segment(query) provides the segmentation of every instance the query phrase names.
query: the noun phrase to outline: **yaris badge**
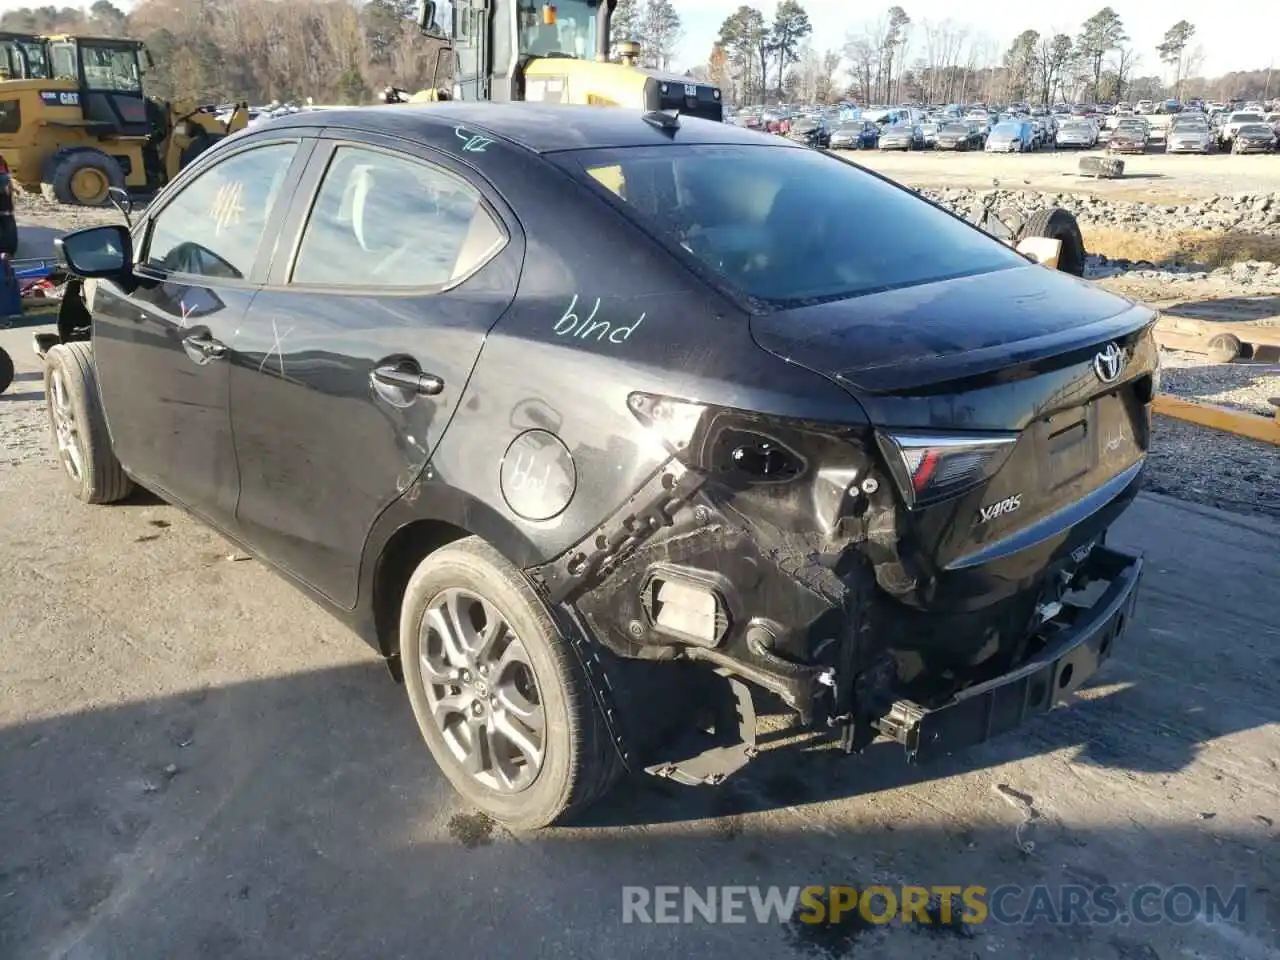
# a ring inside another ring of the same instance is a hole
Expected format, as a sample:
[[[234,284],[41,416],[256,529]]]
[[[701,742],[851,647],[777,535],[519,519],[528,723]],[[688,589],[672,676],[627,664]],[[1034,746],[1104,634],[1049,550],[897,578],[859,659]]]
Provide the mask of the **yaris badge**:
[[[1124,362],[1123,352],[1117,344],[1112,342],[1095,356],[1093,365],[1096,374],[1103,383],[1111,383],[1118,378],[1123,368]]]

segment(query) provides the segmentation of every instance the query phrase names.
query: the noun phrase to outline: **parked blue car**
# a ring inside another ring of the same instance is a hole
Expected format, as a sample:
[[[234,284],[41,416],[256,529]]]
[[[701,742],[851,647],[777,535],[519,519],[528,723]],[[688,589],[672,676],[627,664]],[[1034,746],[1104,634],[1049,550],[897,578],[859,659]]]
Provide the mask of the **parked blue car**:
[[[1033,123],[1027,120],[1001,120],[990,131],[985,147],[985,152],[1028,152],[1034,149],[1035,143]]]
[[[869,121],[858,120],[841,122],[831,134],[830,143],[830,148],[834,150],[867,149],[875,149],[878,144],[880,129],[878,125]]]

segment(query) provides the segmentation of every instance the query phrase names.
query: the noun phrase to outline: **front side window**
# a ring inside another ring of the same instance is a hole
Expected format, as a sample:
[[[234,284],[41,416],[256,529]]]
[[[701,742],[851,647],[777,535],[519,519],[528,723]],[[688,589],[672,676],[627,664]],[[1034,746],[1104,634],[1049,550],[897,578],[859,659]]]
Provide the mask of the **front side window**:
[[[99,46],[82,43],[81,48],[86,86],[90,89],[104,91],[141,92],[141,77],[137,49],[132,47]]]
[[[557,161],[587,175],[622,199],[624,211],[713,270],[749,296],[781,305],[834,299],[1024,265],[1028,262],[1004,245],[906,191],[824,153],[771,146],[723,145],[673,145],[664,147],[572,152]]]
[[[596,49],[597,16],[601,0],[561,0],[554,4],[546,4],[537,0],[519,0],[518,7],[521,53],[545,56],[556,54],[585,59],[593,57]]]
[[[52,75],[54,79],[75,81],[79,82],[75,41],[56,41],[51,44]]]
[[[345,145],[335,151],[307,221],[291,278],[294,284],[376,286],[384,288],[421,288],[450,285],[475,271],[504,245],[506,236],[482,203],[480,192],[457,176],[424,162],[380,151]]]
[[[161,210],[152,225],[144,264],[159,271],[234,280],[249,278],[271,213],[286,177],[298,144],[282,143],[255,148],[228,157],[183,186],[177,196]]]

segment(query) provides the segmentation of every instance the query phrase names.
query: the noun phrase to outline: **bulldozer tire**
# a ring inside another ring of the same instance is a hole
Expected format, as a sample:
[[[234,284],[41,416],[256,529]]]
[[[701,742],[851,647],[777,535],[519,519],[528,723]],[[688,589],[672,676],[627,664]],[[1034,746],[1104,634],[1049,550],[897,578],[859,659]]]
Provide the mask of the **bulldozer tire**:
[[[179,159],[179,170],[184,169],[217,142],[225,137],[221,134],[211,134],[203,131],[201,134],[192,139],[190,143],[181,151]]]
[[[1035,212],[1026,219],[1019,238],[1040,237],[1059,240],[1061,245],[1058,266],[1059,271],[1076,276],[1084,276],[1085,252],[1082,234],[1076,218],[1068,211],[1060,207],[1048,207]]]
[[[116,161],[98,149],[85,147],[61,149],[48,160],[42,189],[45,198],[69,205],[102,206],[109,204],[111,187],[126,188],[126,179],[123,171]]]

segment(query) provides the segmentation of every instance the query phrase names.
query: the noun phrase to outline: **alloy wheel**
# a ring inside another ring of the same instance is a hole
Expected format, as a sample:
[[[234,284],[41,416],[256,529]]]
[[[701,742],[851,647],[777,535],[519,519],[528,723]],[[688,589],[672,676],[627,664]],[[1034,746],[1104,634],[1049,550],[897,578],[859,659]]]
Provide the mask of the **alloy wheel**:
[[[545,713],[536,676],[525,645],[493,604],[471,591],[455,588],[442,591],[428,605],[420,630],[420,665],[429,713],[453,756],[465,771],[485,786],[502,793],[516,793],[532,785],[541,769],[546,749]]]
[[[84,462],[80,444],[80,435],[71,396],[66,386],[62,372],[56,369],[51,372],[49,401],[58,453],[65,470],[75,483],[81,483],[84,473]]]

